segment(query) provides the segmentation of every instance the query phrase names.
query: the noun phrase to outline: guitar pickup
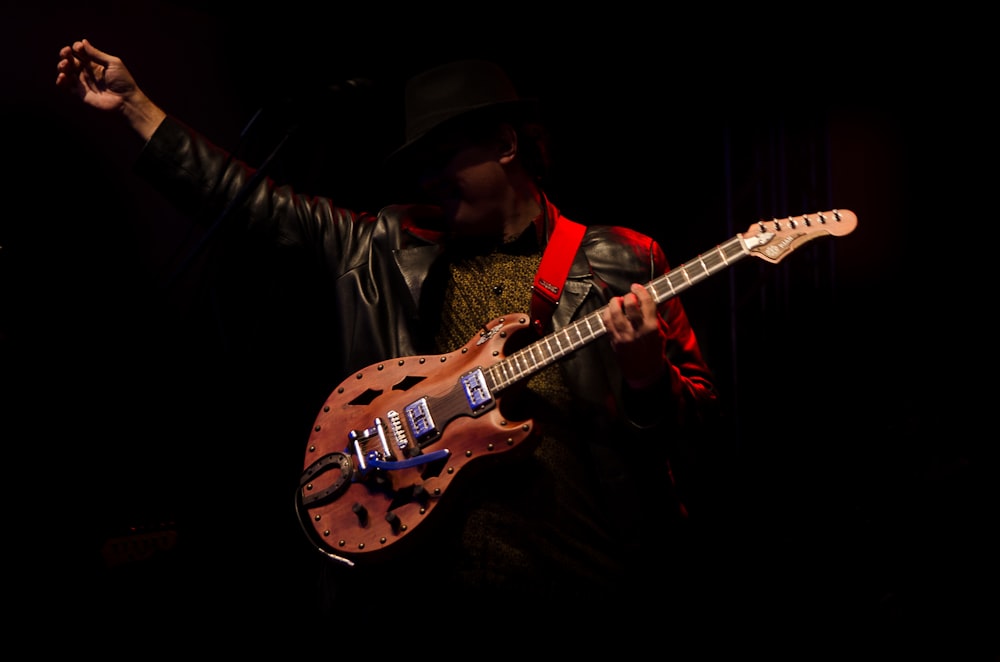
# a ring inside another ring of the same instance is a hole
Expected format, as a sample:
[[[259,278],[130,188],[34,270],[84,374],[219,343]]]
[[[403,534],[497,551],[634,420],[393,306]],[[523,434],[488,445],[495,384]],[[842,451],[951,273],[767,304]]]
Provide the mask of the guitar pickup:
[[[477,369],[461,376],[460,382],[468,404],[470,409],[474,413],[480,413],[490,408],[494,401],[493,397],[488,387],[486,386],[483,374],[481,369]]]
[[[421,398],[416,401],[406,406],[404,410],[404,415],[415,440],[419,445],[427,438],[437,437],[438,432],[429,408],[426,398]]]

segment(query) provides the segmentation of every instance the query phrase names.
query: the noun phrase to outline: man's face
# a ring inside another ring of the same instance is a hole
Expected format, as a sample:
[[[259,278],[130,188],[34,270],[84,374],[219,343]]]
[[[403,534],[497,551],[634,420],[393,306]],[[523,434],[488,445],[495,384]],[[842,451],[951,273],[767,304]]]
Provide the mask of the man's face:
[[[437,143],[428,149],[419,162],[418,183],[428,202],[441,207],[444,220],[456,234],[475,236],[501,232],[503,218],[503,202],[510,192],[506,172],[500,161],[500,154],[495,141],[472,142],[461,140],[451,140]]]

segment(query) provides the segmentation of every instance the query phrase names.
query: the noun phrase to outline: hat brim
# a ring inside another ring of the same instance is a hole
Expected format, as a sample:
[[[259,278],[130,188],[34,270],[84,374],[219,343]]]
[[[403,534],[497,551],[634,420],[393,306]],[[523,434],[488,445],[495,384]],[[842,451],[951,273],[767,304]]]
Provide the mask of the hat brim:
[[[512,119],[523,119],[537,113],[537,103],[535,99],[519,99],[509,101],[484,104],[468,108],[457,114],[450,114],[440,121],[430,124],[424,129],[411,137],[403,144],[390,153],[383,161],[383,166],[387,169],[394,171],[404,170],[413,164],[413,156],[419,152],[419,147],[432,141],[437,137],[464,122],[486,115],[491,112],[507,115]]]

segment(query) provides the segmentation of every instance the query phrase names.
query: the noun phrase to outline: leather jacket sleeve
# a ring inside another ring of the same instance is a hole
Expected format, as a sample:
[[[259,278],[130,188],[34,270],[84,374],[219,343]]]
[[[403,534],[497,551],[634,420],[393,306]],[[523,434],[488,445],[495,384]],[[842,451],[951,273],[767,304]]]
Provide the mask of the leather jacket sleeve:
[[[414,263],[413,255],[433,254],[438,250],[433,238],[413,228],[409,209],[388,208],[376,214],[339,208],[329,199],[298,194],[257,174],[254,169],[239,161],[178,120],[168,117],[147,143],[135,165],[135,170],[181,211],[210,226],[222,219],[227,230],[236,229],[273,252],[277,259],[293,266],[306,286],[317,289],[315,311],[331,324],[324,361],[334,378],[392,356],[415,354],[413,332],[416,307],[410,299],[420,291],[402,274],[400,264],[405,257]]]

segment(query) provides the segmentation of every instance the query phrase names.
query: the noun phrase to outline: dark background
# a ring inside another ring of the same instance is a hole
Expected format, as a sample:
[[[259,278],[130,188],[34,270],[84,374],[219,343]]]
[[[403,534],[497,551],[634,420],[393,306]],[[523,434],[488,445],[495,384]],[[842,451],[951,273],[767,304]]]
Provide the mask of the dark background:
[[[287,1],[270,14],[247,6],[142,1],[83,8],[5,8],[10,86],[3,91],[8,208],[0,221],[0,338],[3,354],[3,440],[8,449],[8,538],[18,553],[7,568],[26,586],[21,615],[88,625],[98,643],[141,632],[150,642],[205,628],[226,616],[261,635],[309,625],[316,560],[292,517],[292,490],[311,417],[340,378],[322,370],[322,331],[309,323],[310,302],[273,293],[267,271],[248,269],[240,251],[196,250],[203,235],[129,172],[139,144],[117,123],[55,89],[58,48],[82,37],[124,60],[151,99],[258,166],[294,126],[269,171],[304,192],[330,196],[344,206],[373,209],[390,200],[378,177],[379,160],[402,139],[401,83],[411,74],[452,57],[483,56],[507,67],[524,95],[540,98],[552,126],[557,162],[549,192],[568,216],[582,222],[626,224],[654,235],[677,266],[764,219],[847,207],[860,218],[852,235],[811,242],[775,266],[750,257],[682,295],[725,399],[727,419],[714,444],[680,463],[695,523],[697,567],[676,569],[697,580],[691,620],[723,641],[728,633],[751,631],[766,649],[802,639],[802,652],[821,652],[848,641],[879,640],[889,653],[943,645],[951,658],[996,659],[995,480],[990,419],[996,364],[991,341],[993,188],[995,119],[989,114],[992,75],[972,17],[941,17],[903,32],[860,16],[827,17],[823,24],[792,25],[762,15],[658,18],[626,8],[592,17],[510,9],[495,17],[356,9],[337,12]],[[374,83],[357,94],[332,94],[329,88],[359,77]],[[282,341],[281,350],[254,350],[261,339]]]

